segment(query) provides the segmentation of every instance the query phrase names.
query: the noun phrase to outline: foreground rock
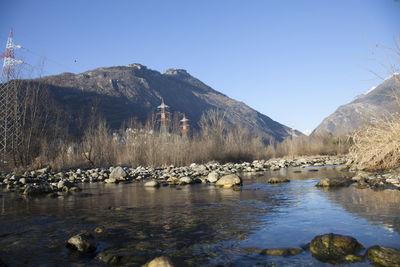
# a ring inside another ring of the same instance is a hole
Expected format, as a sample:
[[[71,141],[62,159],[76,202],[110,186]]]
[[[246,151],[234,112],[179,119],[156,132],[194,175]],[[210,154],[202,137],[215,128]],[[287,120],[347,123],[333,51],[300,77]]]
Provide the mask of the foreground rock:
[[[145,266],[150,267],[172,267],[174,266],[172,262],[169,257],[164,256],[160,256],[152,260],[145,265]]]
[[[284,183],[290,182],[290,180],[286,178],[283,178],[273,177],[269,179],[268,182],[269,183],[273,184]]]
[[[222,177],[216,182],[216,186],[220,186],[225,188],[229,188],[234,186],[237,185],[241,185],[242,181],[240,177],[238,175],[234,174],[229,174],[231,175],[226,175]]]
[[[96,247],[93,242],[93,236],[87,232],[83,232],[70,238],[67,242],[67,247],[77,250],[81,252],[86,253],[94,252],[96,249]]]
[[[400,266],[400,250],[392,248],[380,246],[372,246],[374,247],[370,247],[367,251],[367,255],[370,260],[375,264],[379,265],[380,266],[388,266],[396,267]]]
[[[327,188],[342,187],[349,186],[352,182],[353,181],[345,178],[326,178],[324,179],[323,179],[319,182],[318,182],[316,186],[319,187],[329,187]]]
[[[292,256],[300,254],[302,251],[301,249],[295,248],[273,248],[271,249],[266,249],[261,252],[261,254],[265,254],[273,256]]]
[[[351,254],[356,254],[364,248],[362,244],[358,243],[358,241],[353,237],[330,233],[314,237],[310,244],[310,249],[314,257],[315,257],[323,261],[335,260],[344,259],[345,256]]]

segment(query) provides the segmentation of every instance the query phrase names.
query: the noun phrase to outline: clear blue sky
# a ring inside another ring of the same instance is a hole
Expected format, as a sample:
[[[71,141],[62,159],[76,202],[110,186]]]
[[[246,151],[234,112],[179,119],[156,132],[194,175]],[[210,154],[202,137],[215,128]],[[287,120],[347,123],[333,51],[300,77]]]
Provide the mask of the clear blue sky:
[[[253,108],[282,123],[303,130],[313,129],[340,105],[350,102],[353,98],[379,83],[365,68],[374,68],[378,65],[369,61],[377,45],[394,46],[394,37],[400,37],[400,2],[393,0],[329,0],[223,1],[204,0],[200,1],[150,1],[41,1],[0,0],[0,48],[4,50],[9,28],[13,26],[15,42],[32,51],[19,51],[18,55],[31,65],[37,66],[41,56],[46,57],[44,75],[72,72],[78,73],[99,67],[139,63],[162,72],[169,68],[182,68],[212,87],[234,99],[244,102]]]

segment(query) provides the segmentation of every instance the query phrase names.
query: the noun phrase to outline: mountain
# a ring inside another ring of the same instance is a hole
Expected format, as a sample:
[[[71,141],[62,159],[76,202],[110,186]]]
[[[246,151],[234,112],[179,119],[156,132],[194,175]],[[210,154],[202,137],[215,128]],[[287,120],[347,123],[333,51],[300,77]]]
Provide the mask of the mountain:
[[[380,85],[372,88],[364,94],[358,96],[351,102],[345,105],[341,106],[333,113],[323,120],[321,124],[313,131],[312,135],[322,135],[327,133],[331,133],[335,136],[340,136],[361,128],[367,123],[373,122],[378,119],[383,118],[389,118],[397,112],[400,112],[399,93],[400,95],[400,75],[396,73],[383,81]]]
[[[232,99],[223,94],[218,92],[192,76],[187,71],[180,69],[170,69],[162,73],[149,69],[141,64],[130,64],[123,66],[100,68],[79,74],[65,73],[58,75],[45,77],[28,81],[32,84],[40,84],[40,86],[48,88],[51,100],[57,108],[62,110],[62,116],[68,123],[70,128],[76,128],[82,125],[82,118],[87,119],[92,113],[100,114],[113,129],[118,129],[123,122],[135,117],[143,123],[156,113],[162,97],[169,108],[170,114],[185,113],[190,120],[191,127],[196,128],[202,114],[207,110],[216,109],[226,112],[226,122],[231,125],[244,125],[253,133],[261,136],[266,140],[271,137],[279,142],[290,135],[290,128],[281,124],[258,112],[241,102]]]

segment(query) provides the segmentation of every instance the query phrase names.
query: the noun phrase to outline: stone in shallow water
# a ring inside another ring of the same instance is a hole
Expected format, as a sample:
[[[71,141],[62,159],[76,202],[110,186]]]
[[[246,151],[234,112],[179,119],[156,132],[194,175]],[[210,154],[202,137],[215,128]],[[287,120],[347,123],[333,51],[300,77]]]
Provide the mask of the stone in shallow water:
[[[70,238],[67,242],[67,247],[77,250],[81,252],[88,253],[92,252],[96,250],[96,247],[93,242],[93,237],[90,233],[84,232]]]
[[[151,181],[149,181],[144,184],[145,187],[159,187],[159,183],[157,181],[153,180]]]
[[[193,182],[193,181],[190,177],[186,176],[179,179],[179,184],[183,185],[188,184],[192,184]]]
[[[172,267],[174,266],[172,262],[169,257],[163,256],[161,256],[154,259],[146,264],[147,267]]]
[[[400,249],[396,249],[388,247],[380,246],[372,246],[374,247],[370,247],[367,251],[367,255],[370,260],[375,264],[379,265],[380,266],[391,266],[396,267],[400,266]]]
[[[239,185],[242,183],[241,179],[238,175],[234,174],[229,174],[231,175],[226,175],[219,179],[216,183],[217,186],[221,186],[225,187],[229,186],[232,187],[235,185]]]
[[[319,187],[341,187],[350,185],[352,182],[351,180],[343,178],[326,178],[319,181],[316,186]]]
[[[274,184],[279,183],[283,183],[290,182],[290,180],[286,178],[283,178],[273,177],[269,179],[268,182],[269,183]]]
[[[362,244],[358,243],[358,242],[354,237],[347,236],[331,233],[326,234],[314,237],[310,244],[310,249],[314,257],[315,257],[323,261],[326,260],[335,260],[340,259],[344,257],[349,254],[355,254],[364,248]]]
[[[42,184],[38,185],[30,185],[24,190],[23,194],[29,196],[44,194],[52,193],[53,191],[50,185],[48,184]]]
[[[292,256],[300,254],[302,251],[301,249],[295,248],[273,248],[271,249],[266,249],[261,252],[261,254],[265,254],[273,256]]]

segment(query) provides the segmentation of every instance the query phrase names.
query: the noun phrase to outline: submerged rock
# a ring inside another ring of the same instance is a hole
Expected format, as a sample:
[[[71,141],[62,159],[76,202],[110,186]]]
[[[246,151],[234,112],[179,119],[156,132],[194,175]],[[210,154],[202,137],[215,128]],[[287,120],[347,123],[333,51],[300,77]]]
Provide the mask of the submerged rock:
[[[115,253],[107,250],[102,252],[97,255],[97,259],[98,259],[103,262],[107,264],[115,265],[120,263],[122,258],[122,256]]]
[[[266,249],[261,252],[261,254],[265,254],[273,256],[292,256],[300,254],[302,251],[301,249],[295,248],[273,248],[271,249]]]
[[[23,193],[24,195],[29,196],[44,194],[53,193],[53,190],[50,185],[46,183],[47,184],[31,185],[27,186]]]
[[[350,254],[355,254],[364,248],[362,244],[358,243],[358,242],[354,237],[347,236],[331,233],[326,234],[314,237],[310,244],[310,249],[314,257],[315,257],[321,260],[335,260],[340,259]]]
[[[155,258],[146,264],[147,267],[172,267],[174,266],[172,262],[169,257],[164,256],[160,256],[160,257]]]
[[[269,179],[268,182],[269,183],[274,184],[279,183],[283,183],[290,182],[290,180],[286,178],[283,178],[273,177]]]
[[[235,185],[241,185],[242,182],[240,177],[238,175],[234,174],[229,174],[231,175],[226,175],[219,179],[216,183],[217,186],[226,187],[232,187]]]
[[[157,181],[153,180],[151,181],[149,181],[144,184],[145,187],[159,187],[159,183]]]
[[[96,247],[93,242],[93,237],[90,233],[84,232],[70,238],[67,242],[67,247],[86,253],[92,252],[96,250]]]
[[[366,255],[367,253],[368,258],[375,264],[379,265],[380,266],[391,266],[396,267],[400,266],[400,249],[396,249],[388,247],[380,246],[373,246],[368,249]]]
[[[343,178],[326,178],[319,181],[316,186],[319,187],[338,187],[349,186],[352,182],[351,180]]]
[[[116,183],[119,181],[115,178],[108,178],[110,179],[105,179],[104,182],[108,184],[112,183]]]

